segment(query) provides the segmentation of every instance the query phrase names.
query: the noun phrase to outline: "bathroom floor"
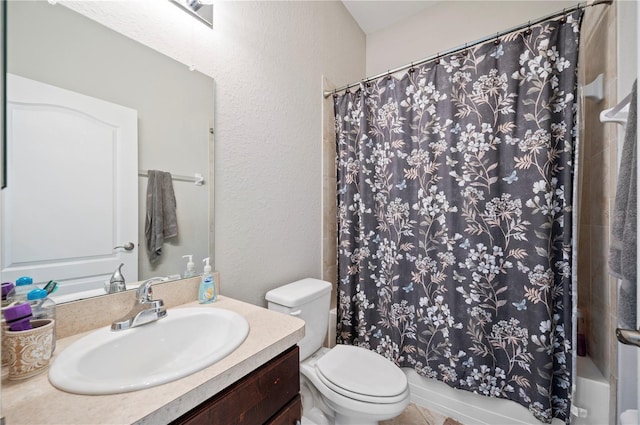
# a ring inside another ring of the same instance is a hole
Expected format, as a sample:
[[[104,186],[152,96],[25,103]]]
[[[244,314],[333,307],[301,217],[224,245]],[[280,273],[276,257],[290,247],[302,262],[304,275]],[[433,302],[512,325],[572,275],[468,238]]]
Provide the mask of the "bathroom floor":
[[[464,425],[453,419],[433,411],[431,411],[423,407],[411,403],[400,416],[392,419],[380,422],[379,425]]]

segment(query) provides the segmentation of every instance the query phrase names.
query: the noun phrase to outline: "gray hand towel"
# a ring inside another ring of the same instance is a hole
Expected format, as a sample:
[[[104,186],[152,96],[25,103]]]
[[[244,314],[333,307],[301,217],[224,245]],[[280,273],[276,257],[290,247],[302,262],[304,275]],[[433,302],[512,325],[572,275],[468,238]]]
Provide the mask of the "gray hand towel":
[[[622,281],[618,297],[618,318],[619,326],[626,328],[636,329],[636,292],[637,273],[636,269],[637,257],[637,173],[637,106],[637,80],[633,85],[620,166],[611,229],[611,240],[609,254],[609,270],[611,274],[617,277]]]
[[[148,180],[146,202],[145,236],[147,251],[150,262],[155,262],[160,256],[162,252],[162,246],[165,239],[177,236],[178,232],[176,208],[177,206],[170,173],[161,171],[149,170],[148,175]]]

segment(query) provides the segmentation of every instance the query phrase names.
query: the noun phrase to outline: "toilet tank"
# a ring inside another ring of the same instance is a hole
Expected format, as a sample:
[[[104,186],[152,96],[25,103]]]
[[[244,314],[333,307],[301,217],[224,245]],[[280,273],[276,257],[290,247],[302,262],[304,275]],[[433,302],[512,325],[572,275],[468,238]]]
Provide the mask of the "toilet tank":
[[[305,321],[305,336],[298,344],[300,351],[300,362],[321,348],[327,334],[331,291],[331,283],[324,281],[310,278],[306,278],[268,291],[265,296],[269,309],[297,317]]]

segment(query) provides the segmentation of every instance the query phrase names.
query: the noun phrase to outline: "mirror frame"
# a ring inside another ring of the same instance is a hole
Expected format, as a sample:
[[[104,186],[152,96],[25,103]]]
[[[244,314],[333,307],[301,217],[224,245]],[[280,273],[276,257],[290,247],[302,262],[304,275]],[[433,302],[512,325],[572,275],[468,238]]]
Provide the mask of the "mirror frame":
[[[1,133],[0,166],[0,190],[4,189],[7,184],[7,164],[6,153],[7,149],[6,140],[7,132],[5,122],[6,124],[6,109],[5,107],[7,99],[6,94],[7,67],[6,63],[7,53],[7,2],[3,0],[0,10],[0,21],[2,28],[0,32],[0,47],[2,51],[0,55],[0,69],[2,73],[0,86],[0,97],[2,103],[0,117],[0,124],[2,129]]]

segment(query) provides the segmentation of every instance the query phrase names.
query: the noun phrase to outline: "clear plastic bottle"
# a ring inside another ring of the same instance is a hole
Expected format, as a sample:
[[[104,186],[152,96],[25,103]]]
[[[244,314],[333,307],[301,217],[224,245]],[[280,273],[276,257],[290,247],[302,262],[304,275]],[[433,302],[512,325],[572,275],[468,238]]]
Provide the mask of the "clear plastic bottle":
[[[183,275],[184,278],[188,278],[192,277],[196,275],[195,269],[195,265],[193,262],[193,257],[192,253],[187,255],[183,255],[182,257],[188,260],[187,263],[186,269]]]
[[[56,304],[52,299],[47,296],[47,291],[42,289],[33,289],[28,293],[27,298],[28,301],[31,306],[32,313],[32,317],[34,320],[41,319],[48,319],[55,320],[56,312]],[[55,329],[55,324],[54,326],[52,348],[52,355],[55,349],[56,336]]]
[[[17,279],[15,283],[15,300],[18,302],[27,302],[27,295],[31,290],[35,289],[32,278],[28,276],[22,276]]]
[[[2,301],[1,303],[2,307],[6,307],[11,304],[14,300],[15,296],[15,285],[11,282],[3,282],[1,285],[1,293]]]

